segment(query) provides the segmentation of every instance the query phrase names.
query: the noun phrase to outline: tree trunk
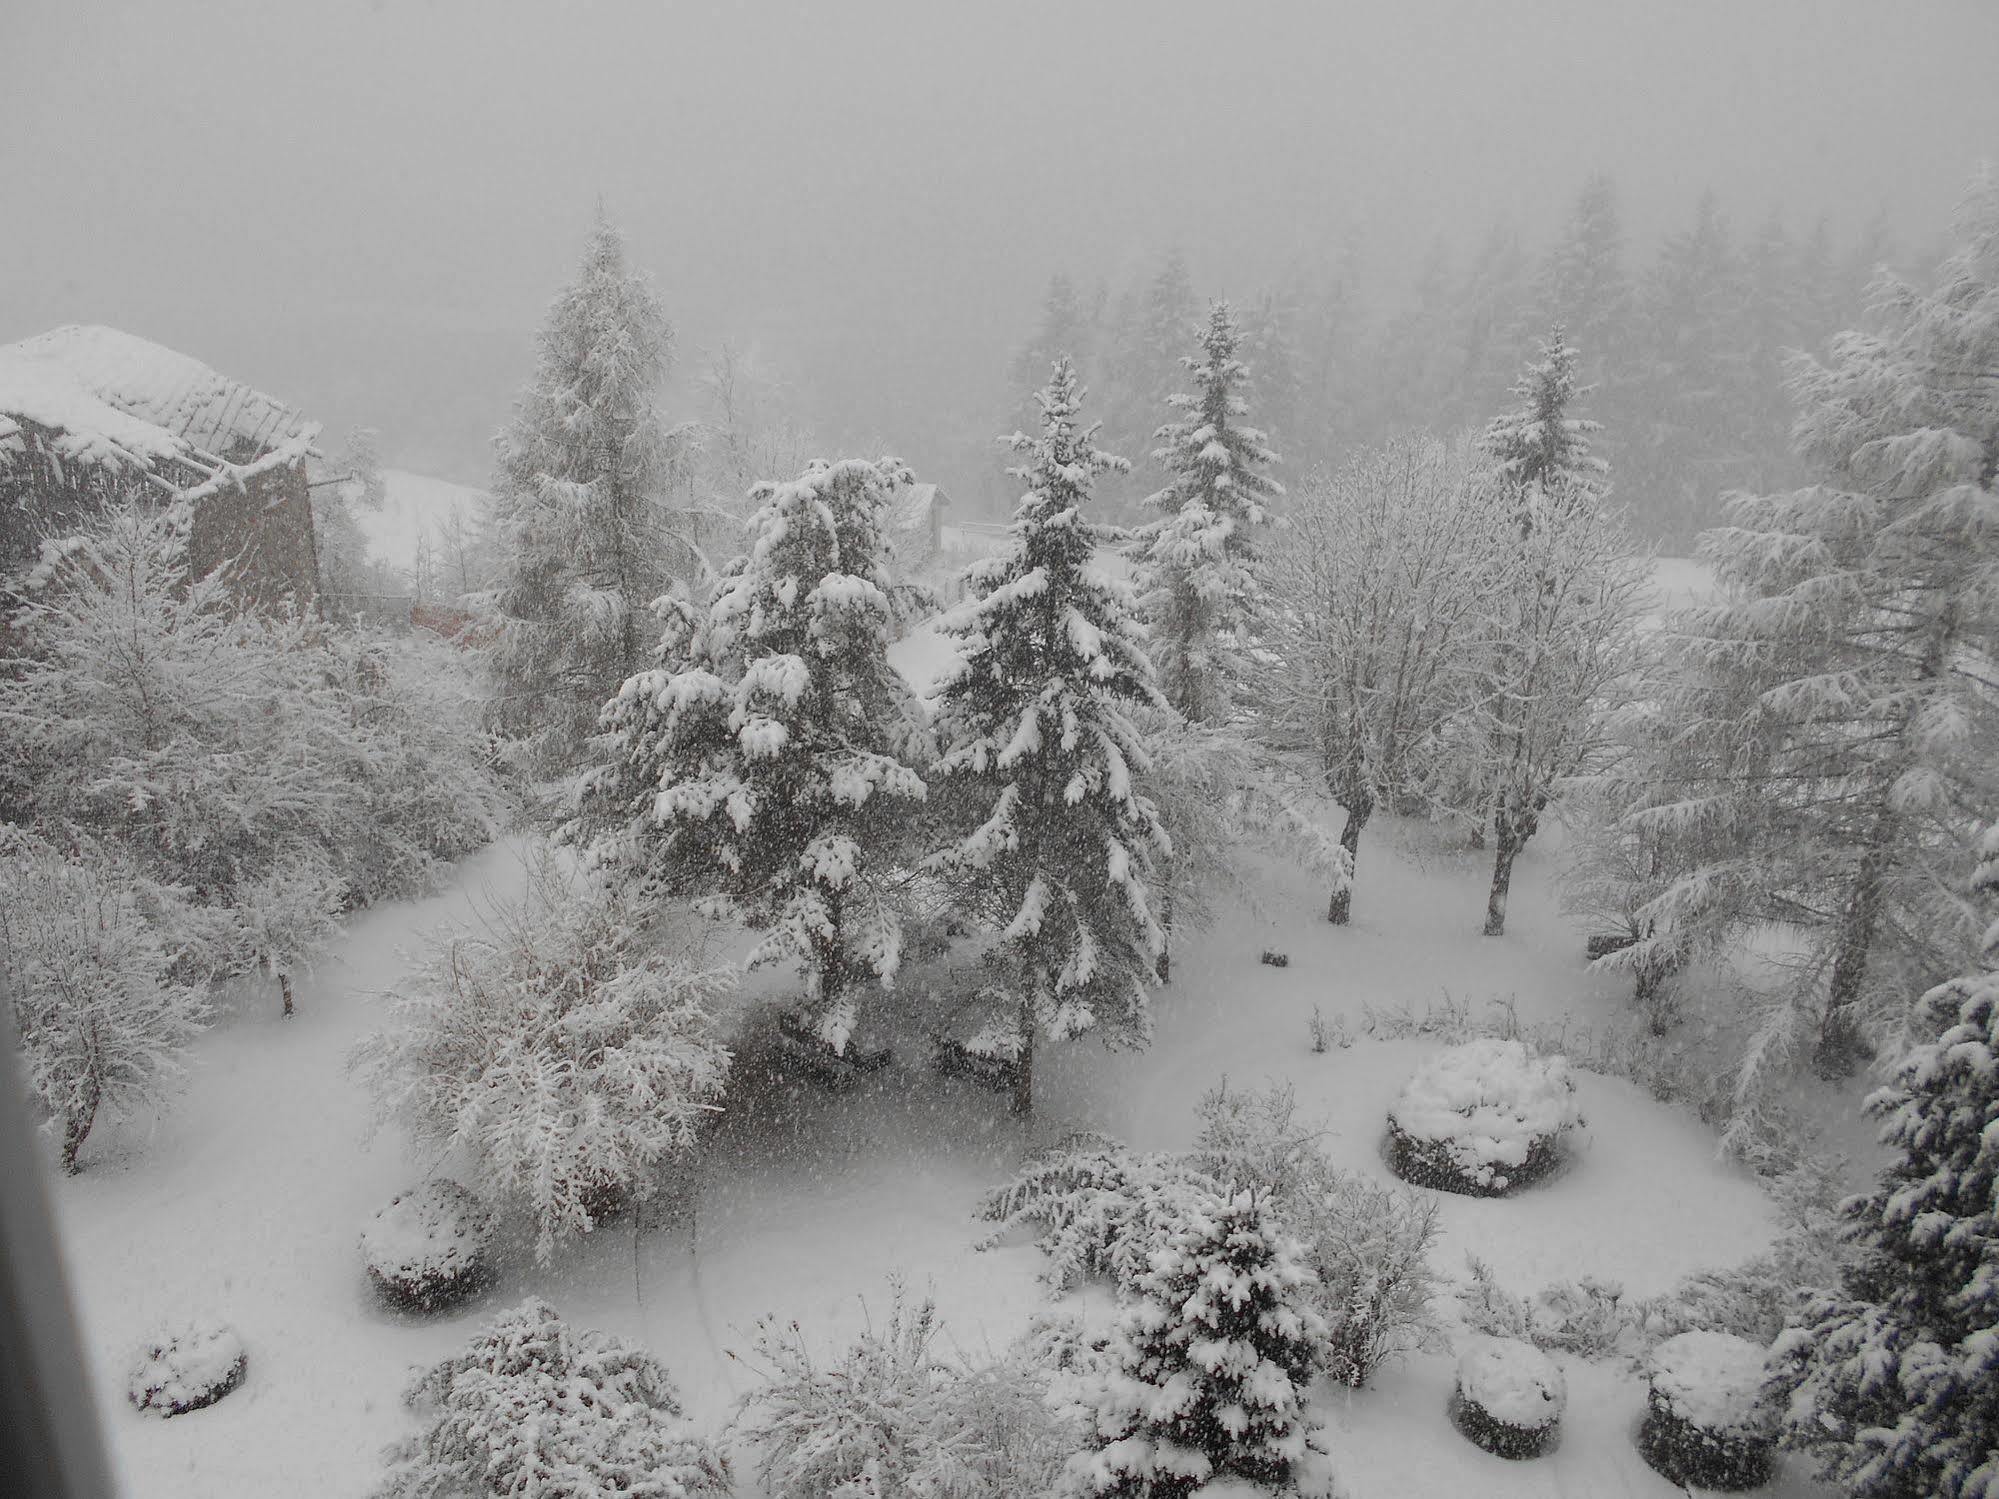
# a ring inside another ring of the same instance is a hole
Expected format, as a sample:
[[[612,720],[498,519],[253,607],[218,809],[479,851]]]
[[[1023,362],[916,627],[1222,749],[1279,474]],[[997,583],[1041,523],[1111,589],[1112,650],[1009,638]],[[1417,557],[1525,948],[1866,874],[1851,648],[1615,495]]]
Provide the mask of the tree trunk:
[[[1163,896],[1160,921],[1161,943],[1155,962],[1156,977],[1161,984],[1170,982],[1170,943],[1173,919],[1173,905],[1170,892]]]
[[[1346,925],[1350,918],[1353,883],[1357,873],[1357,856],[1362,834],[1373,809],[1372,799],[1367,799],[1345,808],[1346,818],[1339,843],[1348,856],[1348,877],[1346,883],[1333,891],[1329,899],[1326,919],[1330,924]]]
[[[280,971],[278,975],[282,998],[282,1014],[287,1017],[294,1016],[294,1003],[292,985],[290,975],[286,972]]]
[[[1508,898],[1514,862],[1525,840],[1516,832],[1508,819],[1501,817],[1495,821],[1495,857],[1483,935],[1499,936],[1504,934]]]
[[[1842,913],[1826,1002],[1812,1059],[1813,1070],[1822,1078],[1838,1079],[1852,1076],[1871,1054],[1855,1015],[1864,982],[1880,905],[1882,874],[1880,853],[1872,852],[1863,857],[1853,890]]]
[[[65,1118],[61,1154],[61,1165],[65,1174],[74,1175],[79,1173],[78,1155],[92,1129],[101,1094],[97,1077],[93,1074],[86,1079],[79,1103],[70,1110]]]
[[[1020,1118],[1030,1118],[1033,1113],[1034,1026],[1030,1007],[1024,1004],[1020,1012],[1021,1045],[1017,1058],[1017,1066],[1011,1109],[1013,1115]]]

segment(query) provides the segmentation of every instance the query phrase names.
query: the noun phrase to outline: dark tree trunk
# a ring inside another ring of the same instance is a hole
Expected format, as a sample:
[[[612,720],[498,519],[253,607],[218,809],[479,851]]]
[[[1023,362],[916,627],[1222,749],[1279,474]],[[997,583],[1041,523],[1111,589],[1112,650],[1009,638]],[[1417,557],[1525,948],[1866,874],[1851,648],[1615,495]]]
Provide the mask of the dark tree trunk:
[[[1863,858],[1854,887],[1842,912],[1824,1012],[1812,1060],[1813,1069],[1821,1078],[1836,1079],[1852,1076],[1871,1054],[1856,1017],[1877,922],[1881,897],[1882,861],[1879,852],[1871,852]]]
[[[86,1080],[79,1103],[69,1111],[65,1119],[60,1159],[63,1172],[72,1175],[79,1173],[78,1155],[92,1129],[101,1094],[97,1078],[94,1074]]]
[[[1170,944],[1173,921],[1173,905],[1170,892],[1163,897],[1160,923],[1161,943],[1155,962],[1156,977],[1161,984],[1170,982],[1170,967],[1171,963]]]
[[[1350,921],[1353,885],[1357,874],[1357,857],[1363,831],[1372,813],[1373,803],[1371,797],[1346,808],[1346,819],[1339,843],[1348,856],[1348,877],[1346,883],[1333,891],[1329,899],[1326,919],[1330,924],[1343,925]]]
[[[1525,840],[1514,828],[1508,819],[1501,817],[1495,828],[1495,857],[1483,935],[1500,937],[1504,932],[1511,877],[1515,860]]]
[[[294,1016],[294,1000],[291,979],[289,974],[281,971],[278,975],[282,998],[282,1014],[287,1017]]]
[[[1025,1119],[1033,1115],[1034,1026],[1031,1009],[1023,1004],[1020,1013],[1021,1042],[1012,1098],[1011,1111],[1014,1116]]]

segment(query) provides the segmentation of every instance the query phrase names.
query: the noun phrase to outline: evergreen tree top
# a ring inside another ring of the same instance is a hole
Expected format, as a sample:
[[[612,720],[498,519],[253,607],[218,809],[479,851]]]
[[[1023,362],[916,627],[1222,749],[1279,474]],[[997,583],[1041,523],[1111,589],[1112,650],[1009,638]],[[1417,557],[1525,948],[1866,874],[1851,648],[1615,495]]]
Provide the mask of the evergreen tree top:
[[[1596,492],[1609,466],[1590,452],[1589,437],[1601,428],[1597,421],[1571,416],[1568,409],[1590,389],[1577,384],[1578,353],[1567,341],[1565,328],[1558,322],[1539,344],[1539,357],[1529,362],[1512,389],[1523,405],[1492,420],[1480,438],[1480,448],[1495,460],[1499,475],[1510,483],[1549,492],[1568,486]]]
[[[1201,354],[1181,357],[1181,366],[1193,376],[1194,393],[1169,396],[1169,405],[1185,415],[1160,427],[1154,435],[1164,444],[1153,455],[1177,478],[1146,503],[1168,510],[1179,510],[1198,496],[1214,509],[1242,513],[1250,526],[1264,519],[1263,501],[1283,495],[1283,487],[1261,469],[1280,460],[1266,445],[1266,433],[1242,420],[1248,415],[1249,367],[1236,356],[1242,340],[1241,328],[1227,300],[1214,302],[1201,336]]]

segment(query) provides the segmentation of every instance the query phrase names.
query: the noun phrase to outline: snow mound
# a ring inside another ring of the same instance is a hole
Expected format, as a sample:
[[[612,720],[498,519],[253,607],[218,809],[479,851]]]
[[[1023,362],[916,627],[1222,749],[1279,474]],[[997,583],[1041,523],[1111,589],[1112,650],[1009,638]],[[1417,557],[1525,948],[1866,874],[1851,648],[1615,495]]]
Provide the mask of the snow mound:
[[[1500,1194],[1535,1179],[1552,1165],[1560,1135],[1583,1122],[1568,1064],[1562,1056],[1536,1057],[1521,1041],[1481,1038],[1453,1046],[1415,1071],[1389,1110],[1398,1173],[1417,1184],[1483,1194]]]
[[[1458,1394],[1493,1420],[1525,1432],[1543,1431],[1557,1424],[1565,1408],[1567,1396],[1566,1380],[1560,1369],[1549,1356],[1525,1341],[1487,1336],[1474,1339],[1459,1356],[1456,1373]]]
[[[1768,1413],[1761,1399],[1766,1351],[1751,1341],[1726,1333],[1694,1330],[1667,1339],[1654,1350],[1649,1361],[1653,1400],[1676,1419],[1726,1439],[1754,1439],[1768,1434]]]
[[[487,1254],[492,1232],[491,1214],[464,1185],[438,1177],[406,1190],[377,1212],[361,1236],[362,1253],[368,1272],[389,1299],[426,1311],[476,1290],[491,1274]]]
[[[183,1414],[215,1403],[242,1383],[247,1369],[247,1356],[238,1334],[224,1324],[194,1321],[161,1331],[144,1345],[128,1379],[128,1396],[139,1410],[155,1412],[164,1418]]]

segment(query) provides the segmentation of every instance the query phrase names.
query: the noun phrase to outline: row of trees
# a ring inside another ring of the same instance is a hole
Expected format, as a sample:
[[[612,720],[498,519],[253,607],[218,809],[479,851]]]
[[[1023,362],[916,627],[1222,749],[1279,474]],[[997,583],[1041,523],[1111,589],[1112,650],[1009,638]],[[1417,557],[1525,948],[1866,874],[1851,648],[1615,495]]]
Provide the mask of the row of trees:
[[[1555,322],[1565,323],[1583,357],[1579,377],[1597,390],[1595,409],[1605,422],[1604,455],[1614,463],[1634,531],[1678,551],[1718,516],[1715,497],[1733,488],[1773,489],[1795,476],[1783,377],[1787,351],[1814,348],[1861,313],[1868,278],[1893,250],[1878,223],[1841,248],[1822,222],[1801,238],[1774,215],[1749,234],[1734,230],[1711,194],[1699,199],[1692,221],[1639,265],[1627,245],[1612,181],[1596,176],[1584,186],[1565,224],[1548,221],[1545,235],[1501,222],[1459,263],[1441,242],[1423,261],[1413,286],[1389,285],[1371,272],[1360,240],[1351,238],[1243,304],[1245,350],[1257,372],[1263,421],[1301,473],[1416,427],[1446,432],[1480,424],[1502,401],[1523,349]],[[1142,282],[1119,289],[1055,276],[1010,371],[1010,392],[1032,390],[1054,354],[1068,352],[1093,371],[1108,446],[1134,454],[1147,451],[1160,400],[1177,385],[1179,355],[1202,315],[1186,260],[1175,252]],[[1107,515],[1132,519],[1147,488],[1142,481],[1105,487]]]

